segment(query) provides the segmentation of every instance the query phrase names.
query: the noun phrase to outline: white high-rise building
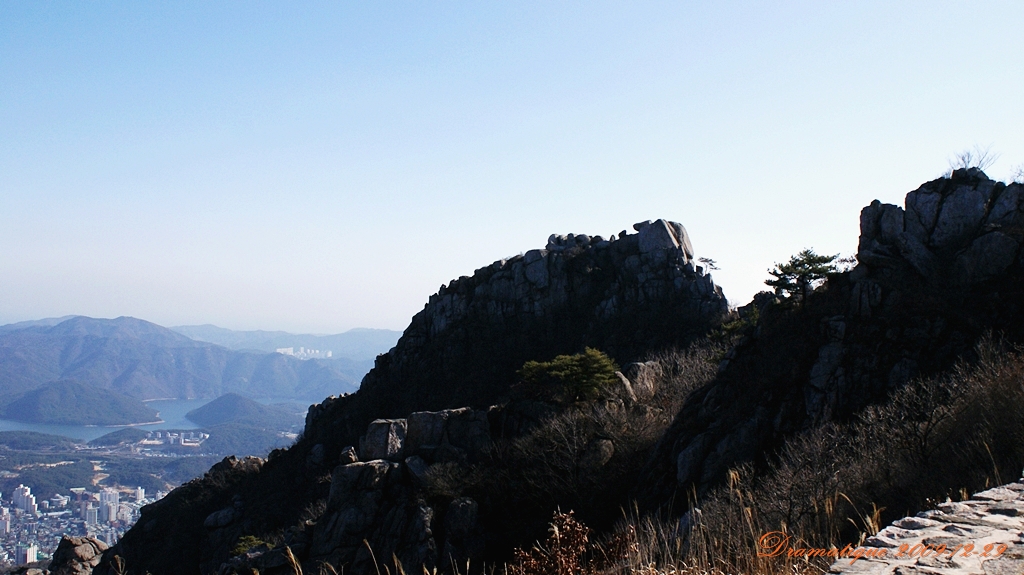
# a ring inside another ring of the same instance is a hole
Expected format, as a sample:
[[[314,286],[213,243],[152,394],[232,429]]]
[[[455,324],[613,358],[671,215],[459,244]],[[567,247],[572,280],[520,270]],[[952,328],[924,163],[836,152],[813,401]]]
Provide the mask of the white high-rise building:
[[[116,506],[119,504],[119,492],[115,489],[108,487],[101,490],[100,495],[100,504],[112,504]]]
[[[99,503],[99,510],[96,519],[101,523],[110,523],[118,520],[118,503]]]
[[[127,504],[122,504],[118,506],[116,516],[116,520],[121,521],[127,523],[131,523],[135,521],[135,516],[132,507]]]
[[[38,549],[36,545],[32,544],[33,545],[19,545],[16,549],[15,563],[18,565],[23,565],[37,561],[37,555]]]
[[[141,487],[137,487],[135,491],[135,500],[139,502],[143,501],[145,498],[145,489]]]
[[[31,489],[23,484],[19,484],[12,495],[12,501],[15,507],[20,509],[24,509],[26,497],[31,494]]]
[[[36,503],[35,496],[31,494],[31,490],[29,487],[19,484],[20,485],[16,488],[12,497],[12,501],[17,508],[32,514],[36,514],[38,510]]]
[[[89,506],[85,511],[85,521],[87,525],[94,525],[98,524],[98,509],[93,506]]]

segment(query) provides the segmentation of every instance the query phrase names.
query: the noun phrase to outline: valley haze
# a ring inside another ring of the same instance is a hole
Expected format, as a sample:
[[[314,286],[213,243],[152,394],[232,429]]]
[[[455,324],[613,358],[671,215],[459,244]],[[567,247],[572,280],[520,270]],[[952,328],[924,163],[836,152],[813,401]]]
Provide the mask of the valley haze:
[[[212,399],[233,391],[254,398],[313,402],[327,395],[354,391],[377,355],[390,349],[400,334],[384,330],[356,330],[332,336],[296,335],[279,332],[234,332],[210,326],[176,328],[232,347],[192,339],[180,333],[136,318],[98,319],[76,316],[23,322],[0,326],[0,411],[5,418],[34,423],[73,425],[119,425],[155,422],[157,414],[143,402],[158,399]],[[303,359],[293,353],[276,353],[274,348],[297,349],[315,345],[331,358]]]

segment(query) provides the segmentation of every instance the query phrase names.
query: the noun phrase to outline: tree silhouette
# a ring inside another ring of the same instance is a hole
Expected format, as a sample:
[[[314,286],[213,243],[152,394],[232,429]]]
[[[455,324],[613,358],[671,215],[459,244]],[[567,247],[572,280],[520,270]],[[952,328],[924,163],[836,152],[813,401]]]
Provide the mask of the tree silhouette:
[[[548,362],[526,361],[518,373],[521,379],[519,393],[568,403],[596,397],[601,390],[616,383],[618,379],[615,373],[619,368],[614,361],[601,351],[587,347],[583,353],[572,355],[560,355]]]
[[[802,302],[810,292],[814,290],[828,274],[836,271],[835,261],[838,255],[818,255],[811,249],[805,249],[790,258],[789,263],[777,264],[774,269],[767,271],[775,278],[764,281],[766,285],[775,288],[776,295],[789,299]]]

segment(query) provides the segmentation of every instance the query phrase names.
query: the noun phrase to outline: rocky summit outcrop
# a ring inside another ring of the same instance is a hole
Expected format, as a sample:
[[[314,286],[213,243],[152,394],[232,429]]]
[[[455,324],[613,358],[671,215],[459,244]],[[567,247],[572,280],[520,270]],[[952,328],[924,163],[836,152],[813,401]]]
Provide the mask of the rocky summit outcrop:
[[[970,360],[977,340],[987,333],[996,333],[1013,341],[1024,341],[1024,268],[1020,246],[1024,236],[1024,185],[995,182],[978,169],[964,169],[925,184],[907,195],[904,207],[873,202],[860,215],[861,233],[855,270],[833,276],[804,302],[783,302],[770,293],[762,294],[740,311],[748,326],[723,360],[717,378],[690,396],[642,473],[636,493],[645,508],[655,508],[674,500],[682,513],[690,493],[700,493],[724,480],[728,468],[748,461],[764,466],[788,436],[827,421],[848,419],[871,403],[880,402],[912,378],[945,370],[959,360]]]
[[[106,555],[97,573],[111,573],[113,556],[123,557],[129,573],[182,574],[287,570],[293,558],[313,572],[326,563],[347,573],[377,573],[375,562],[397,560],[416,572],[424,566],[478,565],[486,547],[483,506],[496,504],[446,491],[445,485],[462,481],[466,470],[481,459],[494,438],[522,433],[554,409],[536,402],[520,410],[489,409],[509,398],[517,370],[528,360],[544,360],[593,347],[606,352],[625,365],[621,390],[630,401],[648,400],[655,391],[657,366],[631,363],[660,348],[684,344],[709,332],[728,311],[722,290],[696,261],[688,235],[681,224],[660,220],[634,225],[634,232],[606,238],[584,235],[550,236],[546,247],[491,264],[440,288],[414,318],[393,350],[379,357],[357,393],[328,399],[309,408],[302,438],[290,449],[273,451],[266,461],[225,459],[204,476],[172,492],[166,499],[143,509],[141,519]],[[599,438],[588,451],[587,465],[597,469],[617,453],[610,439]],[[489,517],[491,523],[502,523],[505,517]],[[255,533],[268,540],[255,542]]]
[[[442,286],[410,323],[394,349],[381,356],[365,378],[358,393],[329,400],[309,411],[306,434],[321,432],[353,442],[373,418],[403,417],[416,410],[435,410],[465,406],[484,408],[504,400],[518,370],[526,360],[545,360],[564,353],[578,353],[587,345],[604,351],[621,362],[631,361],[648,352],[703,336],[728,311],[727,301],[706,270],[695,261],[692,245],[683,225],[661,219],[635,224],[636,233],[607,237],[582,235],[551,235],[546,247],[494,263]]]
[[[64,535],[54,553],[48,570],[51,575],[89,575],[93,569],[100,561],[102,554],[108,547],[105,543],[94,538],[88,537],[72,537]]]
[[[947,282],[966,285],[1001,276],[1015,263],[1019,263],[1021,242],[1024,235],[1024,185],[996,183],[976,168],[955,171],[951,177],[930,182],[907,195],[904,208],[876,201],[862,211],[858,260],[872,267],[890,267],[908,265],[924,278],[936,282]]]
[[[147,541],[140,546],[140,539],[160,535],[164,524],[174,525],[180,515],[159,515],[150,507],[144,508],[140,533],[132,531],[110,551],[102,572],[108,572],[114,556],[121,555],[132,573],[141,566],[152,572],[252,573],[292,573],[293,560],[312,570],[325,563],[352,573],[376,573],[378,558],[393,565],[396,560],[407,569],[440,567],[450,571],[453,564],[464,565],[467,560],[478,564],[485,548],[478,518],[478,504],[470,497],[457,497],[438,510],[426,502],[421,489],[430,474],[446,463],[477,461],[491,444],[488,412],[466,408],[433,412],[416,412],[403,419],[377,420],[369,425],[357,451],[352,445],[341,450],[337,465],[323,476],[325,445],[317,444],[308,451],[305,468],[324,479],[315,516],[285,530],[284,538],[272,544],[253,541],[249,549],[236,549],[243,537],[255,530],[259,507],[270,503],[249,485],[235,483],[233,493],[224,493],[198,511],[206,514],[200,530],[186,534],[199,544],[186,564],[155,563],[136,551],[159,541]],[[263,461],[226,459],[205,477],[184,488],[206,487],[209,491],[234,469],[236,480],[259,470]],[[182,497],[177,491],[168,497]]]

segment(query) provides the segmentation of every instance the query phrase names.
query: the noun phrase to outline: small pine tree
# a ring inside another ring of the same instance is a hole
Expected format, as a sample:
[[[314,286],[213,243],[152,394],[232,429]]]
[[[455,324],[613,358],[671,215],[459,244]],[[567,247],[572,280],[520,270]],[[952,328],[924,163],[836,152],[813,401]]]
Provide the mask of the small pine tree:
[[[239,537],[232,551],[232,555],[237,556],[246,553],[253,548],[262,545],[266,545],[266,543],[257,537],[250,535],[244,535]]]
[[[583,353],[571,355],[560,355],[548,362],[527,361],[518,372],[521,381],[530,395],[544,396],[561,401],[577,401],[595,398],[603,388],[617,381],[615,373],[618,369],[614,361],[601,351],[587,347]]]
[[[775,288],[776,295],[797,301],[802,301],[829,275],[837,270],[835,262],[838,255],[818,255],[811,249],[805,249],[791,257],[789,263],[777,264],[775,268],[767,272],[775,278],[764,281],[766,285]]]

